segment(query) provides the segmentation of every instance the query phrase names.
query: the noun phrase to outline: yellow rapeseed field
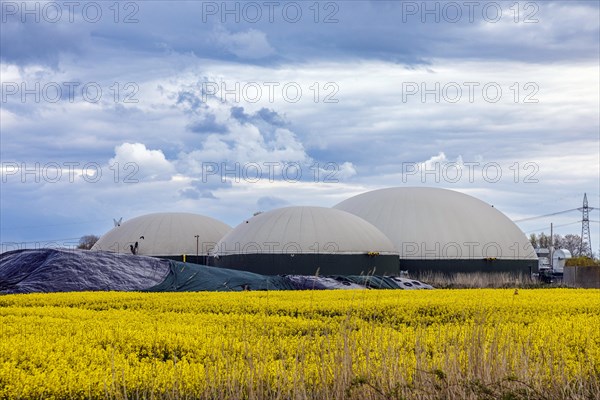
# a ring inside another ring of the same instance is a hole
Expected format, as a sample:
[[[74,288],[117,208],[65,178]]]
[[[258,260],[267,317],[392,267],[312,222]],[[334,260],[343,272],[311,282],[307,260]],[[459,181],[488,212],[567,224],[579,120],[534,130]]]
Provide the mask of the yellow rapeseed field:
[[[134,293],[97,292],[17,295],[0,296],[0,399],[169,398],[302,399],[600,399],[600,290],[540,289],[475,289],[463,290],[403,291],[399,290],[251,292],[221,293]]]

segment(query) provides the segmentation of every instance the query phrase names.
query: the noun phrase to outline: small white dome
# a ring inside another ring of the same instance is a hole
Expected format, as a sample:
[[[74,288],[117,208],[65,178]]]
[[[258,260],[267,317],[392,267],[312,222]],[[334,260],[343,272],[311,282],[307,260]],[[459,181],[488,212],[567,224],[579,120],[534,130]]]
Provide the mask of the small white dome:
[[[140,216],[126,221],[111,230],[101,237],[91,250],[99,250],[126,253],[130,253],[130,246],[138,242],[138,249],[137,254],[151,256],[180,256],[184,254],[191,255],[196,254],[197,244],[198,242],[199,254],[205,254],[211,250],[220,239],[231,230],[231,226],[212,218],[201,215],[189,213],[156,213]]]

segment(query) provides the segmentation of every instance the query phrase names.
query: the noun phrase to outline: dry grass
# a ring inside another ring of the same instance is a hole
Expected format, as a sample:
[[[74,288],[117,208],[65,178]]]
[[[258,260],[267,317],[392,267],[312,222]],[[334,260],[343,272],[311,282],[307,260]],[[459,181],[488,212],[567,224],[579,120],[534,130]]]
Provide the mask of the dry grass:
[[[410,277],[432,285],[436,288],[463,289],[490,288],[538,288],[549,287],[549,285],[544,283],[538,279],[524,274],[502,273],[485,273],[481,272],[475,273],[462,273],[450,274],[426,272],[427,273],[416,274]],[[553,285],[553,287],[560,287],[560,285]]]

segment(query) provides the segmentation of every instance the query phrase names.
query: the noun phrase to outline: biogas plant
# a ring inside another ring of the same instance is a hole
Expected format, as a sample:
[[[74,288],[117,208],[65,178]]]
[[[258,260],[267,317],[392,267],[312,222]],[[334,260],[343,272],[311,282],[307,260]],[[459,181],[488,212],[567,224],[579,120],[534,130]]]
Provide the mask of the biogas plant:
[[[302,206],[285,207],[254,215],[233,228],[211,217],[184,213],[159,213],[140,216],[119,224],[100,238],[91,250],[143,255],[268,275],[319,275],[324,276],[365,275],[397,276],[407,273],[417,275],[430,272],[447,274],[481,272],[501,272],[529,275],[538,271],[538,256],[524,233],[506,216],[493,206],[471,196],[451,190],[421,187],[398,187],[371,191],[349,198],[331,208]]]

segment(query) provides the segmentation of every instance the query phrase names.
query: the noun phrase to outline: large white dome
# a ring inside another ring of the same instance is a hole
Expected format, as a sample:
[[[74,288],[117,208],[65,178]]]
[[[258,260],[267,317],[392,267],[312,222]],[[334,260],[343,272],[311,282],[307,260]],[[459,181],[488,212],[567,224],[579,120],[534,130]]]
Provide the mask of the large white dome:
[[[538,258],[525,235],[509,218],[492,206],[471,196],[456,191],[434,188],[413,187],[401,188],[397,187],[371,191],[353,197],[339,203],[334,208],[352,213],[370,222],[390,238],[403,259],[475,259],[490,258],[502,260],[532,260]]]
[[[373,225],[354,215],[343,211],[330,208],[318,207],[285,207],[256,215],[248,220],[243,222],[222,238],[215,250],[215,255],[222,256],[234,254],[312,254],[318,253],[335,254],[365,254],[371,252],[377,252],[381,254],[397,254],[393,245],[389,239]]]
[[[232,229],[229,225],[212,218],[201,215],[189,213],[155,213],[141,216],[126,221],[111,230],[101,237],[91,249],[125,253],[130,253],[130,246],[138,242],[138,249],[137,254],[151,256],[168,256],[195,255],[198,247],[199,254],[206,254],[226,234]]]

